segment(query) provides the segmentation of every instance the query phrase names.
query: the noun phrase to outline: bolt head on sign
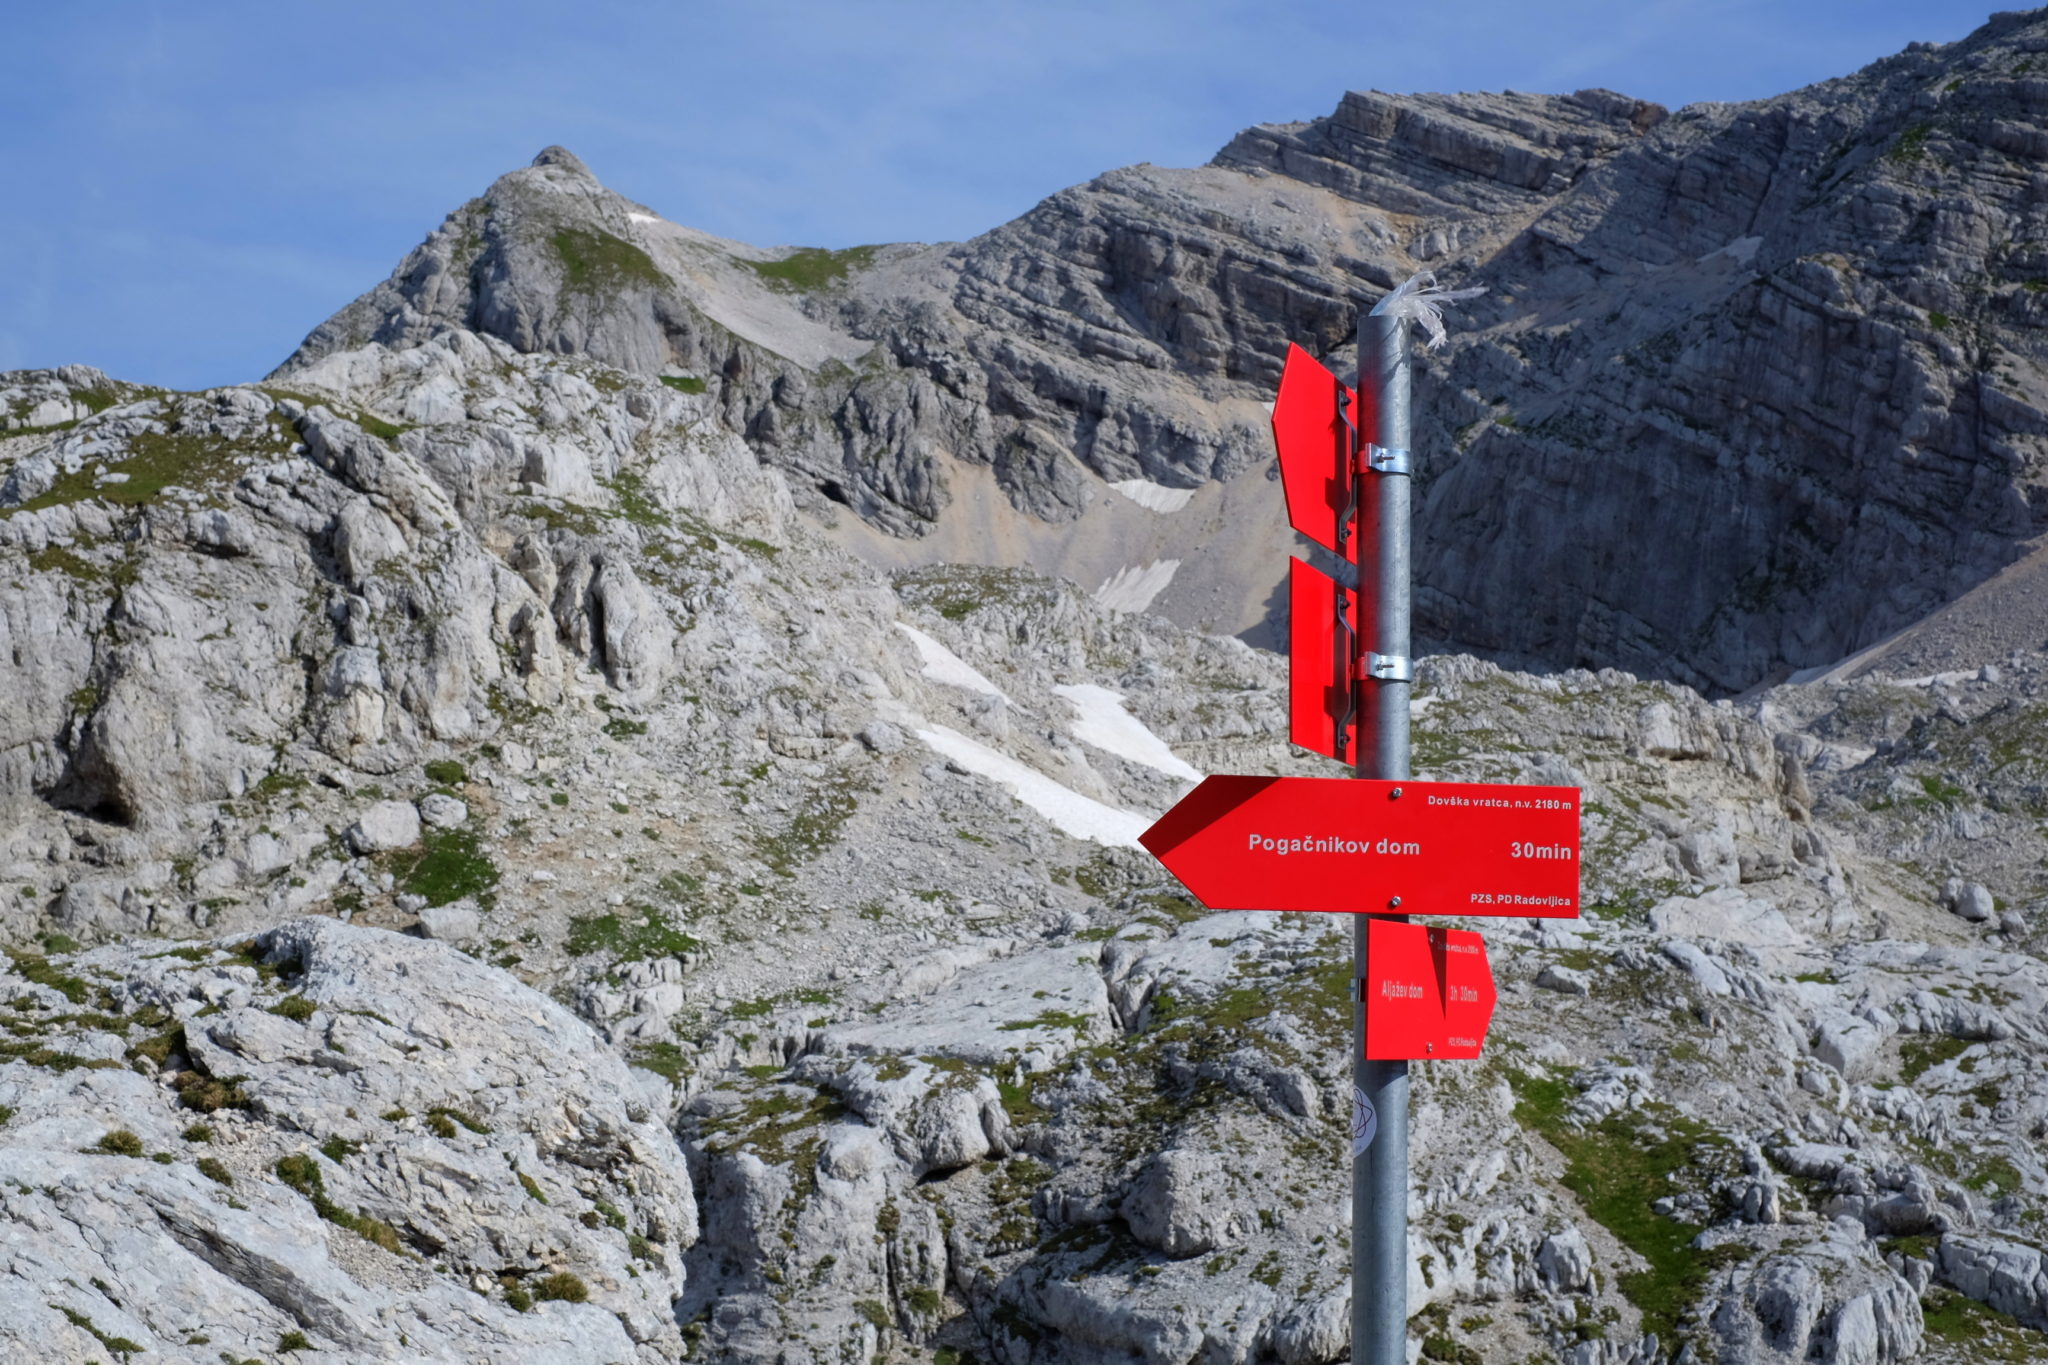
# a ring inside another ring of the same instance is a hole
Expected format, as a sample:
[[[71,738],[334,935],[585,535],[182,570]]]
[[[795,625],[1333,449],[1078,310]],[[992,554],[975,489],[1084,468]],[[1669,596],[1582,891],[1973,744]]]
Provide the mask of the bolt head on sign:
[[[1208,777],[1140,837],[1140,843],[1211,910],[1312,911],[1576,919],[1580,912],[1580,792],[1577,788],[1494,784],[1217,775]]]

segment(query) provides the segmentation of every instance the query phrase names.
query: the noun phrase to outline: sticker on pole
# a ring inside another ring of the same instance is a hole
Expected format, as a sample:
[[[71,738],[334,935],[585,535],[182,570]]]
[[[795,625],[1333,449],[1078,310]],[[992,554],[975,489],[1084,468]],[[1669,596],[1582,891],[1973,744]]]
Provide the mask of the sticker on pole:
[[[1354,1085],[1351,1121],[1351,1154],[1354,1161],[1371,1146],[1377,1132],[1377,1115],[1375,1107],[1362,1089]]]

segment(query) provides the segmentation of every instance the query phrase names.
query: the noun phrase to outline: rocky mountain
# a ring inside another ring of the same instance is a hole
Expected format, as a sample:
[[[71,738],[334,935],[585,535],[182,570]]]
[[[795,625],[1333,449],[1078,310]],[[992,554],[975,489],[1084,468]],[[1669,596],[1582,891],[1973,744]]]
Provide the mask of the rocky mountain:
[[[1347,927],[1318,916],[1204,913],[1132,841],[1203,772],[1327,773],[1283,742],[1283,661],[1231,635],[1260,617],[1284,541],[1261,408],[1287,338],[1340,352],[1352,307],[1419,262],[1493,284],[1417,384],[1433,467],[1421,513],[1435,629],[1530,670],[1447,650],[1423,663],[1415,693],[1418,777],[1573,784],[1585,791],[1584,919],[1483,923],[1502,996],[1485,1061],[1416,1067],[1410,1294],[1417,1359],[1610,1365],[2027,1361],[2048,1356],[2048,1004],[2044,621],[2030,546],[2024,285],[1958,272],[1965,219],[2025,237],[2027,97],[2048,18],[2025,14],[1783,100],[1670,114],[1613,96],[1350,96],[1329,121],[1250,131],[1201,171],[1118,171],[970,244],[822,254],[715,241],[615,196],[559,148],[495,184],[262,384],[170,394],[77,367],[0,375],[0,1354],[81,1360],[1335,1362],[1347,1351]],[[1574,550],[1575,526],[1650,536],[1670,565]],[[1753,591],[1751,548],[1812,575]],[[1732,700],[1704,698],[1805,663],[1827,668]],[[1959,357],[1994,337],[2005,360],[1971,377]]]
[[[2001,15],[1961,43],[1918,46],[1863,71],[1768,101],[1667,110],[1606,92],[1401,97],[1352,93],[1327,119],[1247,130],[1203,169],[1126,168],[1052,197],[1021,219],[964,244],[762,252],[678,227],[603,187],[558,148],[453,214],[387,281],[313,333],[277,379],[363,341],[405,345],[455,327],[643,372],[703,378],[728,422],[789,475],[800,503],[843,503],[866,524],[929,544],[868,549],[896,561],[1021,562],[1123,595],[1140,583],[1180,623],[1236,633],[1266,617],[1278,528],[1257,478],[1271,467],[1263,414],[1290,339],[1344,362],[1356,308],[1424,266],[1490,291],[1468,309],[1418,397],[1424,628],[1444,645],[1547,666],[1616,665],[1725,693],[1832,662],[1891,634],[2015,560],[2041,528],[2043,250],[2036,207],[2046,29],[2034,12]]]

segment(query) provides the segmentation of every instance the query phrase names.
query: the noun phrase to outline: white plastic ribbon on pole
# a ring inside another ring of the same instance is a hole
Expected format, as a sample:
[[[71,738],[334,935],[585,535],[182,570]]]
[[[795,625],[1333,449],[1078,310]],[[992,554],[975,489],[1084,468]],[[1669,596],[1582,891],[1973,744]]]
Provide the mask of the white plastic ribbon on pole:
[[[1381,299],[1370,312],[1374,315],[1386,315],[1411,319],[1421,325],[1429,338],[1429,350],[1439,349],[1446,340],[1446,330],[1440,313],[1445,304],[1477,296],[1486,292],[1485,286],[1451,291],[1438,286],[1434,271],[1425,270],[1417,273]]]

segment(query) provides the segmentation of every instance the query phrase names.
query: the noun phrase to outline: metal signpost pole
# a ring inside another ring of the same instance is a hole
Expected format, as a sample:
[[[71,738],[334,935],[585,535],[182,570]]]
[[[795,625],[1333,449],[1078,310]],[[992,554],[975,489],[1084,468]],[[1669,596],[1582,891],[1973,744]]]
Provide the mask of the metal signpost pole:
[[[1410,775],[1410,512],[1409,439],[1410,353],[1407,318],[1371,313],[1359,317],[1357,392],[1362,413],[1358,480],[1360,592],[1374,592],[1376,607],[1364,647],[1361,711],[1370,717],[1371,753],[1362,743],[1357,754],[1358,777],[1406,780]],[[1408,1062],[1365,1060],[1365,995],[1373,978],[1368,965],[1369,916],[1354,915],[1355,978],[1359,983],[1354,1028],[1355,1085],[1376,1114],[1377,1130],[1366,1149],[1353,1157],[1352,1306],[1352,1365],[1407,1365]]]

